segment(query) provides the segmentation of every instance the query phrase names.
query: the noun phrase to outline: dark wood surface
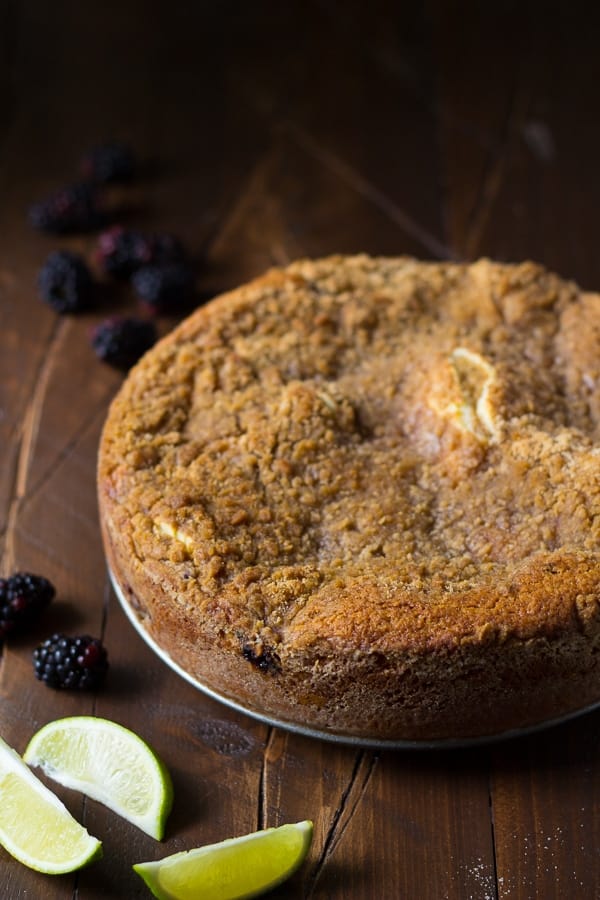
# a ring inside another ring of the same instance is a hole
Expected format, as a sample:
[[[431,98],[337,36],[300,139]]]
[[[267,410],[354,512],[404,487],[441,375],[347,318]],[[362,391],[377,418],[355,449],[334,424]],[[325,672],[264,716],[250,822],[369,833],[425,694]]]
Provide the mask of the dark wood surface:
[[[36,274],[49,251],[63,246],[91,255],[95,237],[52,238],[33,232],[25,220],[29,203],[76,176],[78,159],[91,144],[111,136],[130,142],[144,165],[132,187],[109,192],[121,222],[178,233],[199,260],[198,295],[208,296],[301,255],[362,251],[427,257],[536,259],[590,289],[599,288],[600,149],[598,15],[569,8],[554,16],[547,5],[305,1],[301,3],[172,3],[5,0],[0,5],[0,544],[3,575],[19,569],[43,573],[57,585],[58,598],[32,635],[5,643],[0,660],[0,735],[21,752],[35,729],[59,716],[92,713],[117,720],[141,734],[159,750],[174,775],[176,798],[165,841],[160,845],[97,804],[59,790],[67,805],[104,844],[104,860],[74,876],[47,877],[28,871],[0,849],[0,897],[93,899],[148,896],[131,864],[282,822],[314,818],[316,834],[309,861],[273,898],[456,900],[600,899],[600,716],[596,713],[529,737],[490,746],[442,752],[377,752],[326,744],[270,728],[209,700],[166,668],[132,630],[109,587],[100,539],[95,494],[95,461],[100,428],[122,375],[95,359],[89,344],[89,328],[111,312],[137,309],[128,288],[105,285],[96,308],[85,315],[60,317],[38,300]],[[32,678],[31,649],[54,630],[102,635],[111,658],[110,679],[98,696],[53,692]],[[176,321],[163,315],[162,332]]]

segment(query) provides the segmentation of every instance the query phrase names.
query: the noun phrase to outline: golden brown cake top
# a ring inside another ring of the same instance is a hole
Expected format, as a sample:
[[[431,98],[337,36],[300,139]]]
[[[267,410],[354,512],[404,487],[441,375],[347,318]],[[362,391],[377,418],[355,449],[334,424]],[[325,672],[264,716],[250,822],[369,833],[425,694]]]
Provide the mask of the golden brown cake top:
[[[161,583],[186,616],[218,634],[288,651],[333,646],[393,650],[444,646],[463,640],[501,640],[585,624],[597,613],[600,593],[600,295],[586,293],[532,263],[510,266],[482,260],[471,265],[419,262],[409,258],[371,258],[363,256],[296,261],[202,307],[159,344],[133,369],[112,406],[103,437],[99,470],[102,511],[150,579]]]

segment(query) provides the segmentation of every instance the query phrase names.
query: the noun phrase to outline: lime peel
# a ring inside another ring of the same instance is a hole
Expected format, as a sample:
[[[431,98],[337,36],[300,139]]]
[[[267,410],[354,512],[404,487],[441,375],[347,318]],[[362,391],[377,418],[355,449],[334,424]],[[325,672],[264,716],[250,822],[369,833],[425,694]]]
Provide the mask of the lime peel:
[[[169,856],[159,861],[135,864],[134,868],[158,900],[194,900],[200,896],[205,900],[240,900],[255,897],[279,885],[293,874],[305,859],[312,841],[313,825],[309,820],[256,832]]]
[[[37,778],[13,749],[0,738],[0,842],[11,855],[28,867],[47,874],[62,874],[76,870],[102,856],[102,844],[74,819],[58,797]]]
[[[162,839],[167,817],[172,807],[173,791],[171,779],[167,769],[151,747],[132,731],[112,721],[92,716],[80,716],[60,719],[48,723],[33,736],[24,754],[24,759],[29,765],[40,766],[46,775],[66,787],[77,790],[100,802],[156,839]]]

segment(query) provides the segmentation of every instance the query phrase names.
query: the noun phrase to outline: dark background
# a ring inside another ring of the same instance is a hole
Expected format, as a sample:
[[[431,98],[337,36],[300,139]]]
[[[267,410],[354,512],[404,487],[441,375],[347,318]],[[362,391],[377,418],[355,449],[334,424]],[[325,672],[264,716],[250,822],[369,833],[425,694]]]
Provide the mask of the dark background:
[[[90,145],[111,137],[130,143],[142,163],[132,186],[107,192],[117,221],[151,230],[172,231],[183,238],[198,264],[198,301],[298,256],[361,251],[435,258],[535,259],[589,289],[599,289],[600,153],[598,15],[593,4],[332,2],[82,2],[3,1],[0,5],[0,545],[3,575],[21,568],[44,573],[58,586],[57,602],[35,635],[7,643],[0,658],[0,734],[21,752],[35,729],[54,717],[94,712],[120,721],[153,742],[173,771],[177,798],[164,845],[159,845],[103,809],[63,790],[65,802],[105,844],[105,860],[79,875],[50,878],[27,871],[1,850],[1,897],[95,898],[147,896],[130,864],[287,820],[315,818],[315,840],[310,860],[276,897],[547,900],[551,898],[600,898],[598,802],[600,766],[597,713],[529,738],[481,748],[439,753],[378,753],[328,745],[273,730],[205,699],[156,660],[127,623],[108,586],[98,526],[94,484],[97,442],[106,410],[122,376],[96,360],[89,345],[89,329],[112,311],[141,312],[127,286],[104,285],[95,308],[85,315],[60,317],[38,300],[36,276],[49,251],[62,247],[93,257],[95,236],[50,237],[34,232],[26,221],[29,204],[77,176],[79,158]],[[32,678],[30,656],[37,641],[55,629],[102,634],[112,659],[108,688],[96,697],[52,693]],[[178,316],[162,315],[158,328],[169,329]]]

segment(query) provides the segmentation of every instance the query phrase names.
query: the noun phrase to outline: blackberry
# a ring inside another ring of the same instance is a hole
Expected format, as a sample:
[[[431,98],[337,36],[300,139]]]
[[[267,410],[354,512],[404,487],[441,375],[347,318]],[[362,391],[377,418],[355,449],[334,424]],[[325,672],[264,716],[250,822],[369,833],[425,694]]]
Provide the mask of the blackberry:
[[[281,664],[279,656],[272,648],[261,643],[245,643],[242,647],[242,654],[245,659],[261,671],[270,674],[276,674],[281,672]]]
[[[190,267],[182,263],[172,263],[160,265],[149,265],[141,268],[132,276],[132,285],[138,297],[154,311],[161,312],[181,306],[192,297],[194,282],[194,274]]]
[[[53,193],[43,200],[30,207],[29,214],[29,220],[32,226],[42,231],[59,234],[90,231],[100,226],[103,220],[103,216],[98,204],[97,192],[89,185],[80,183],[66,186]]]
[[[116,142],[108,142],[93,147],[86,153],[81,161],[81,171],[84,177],[96,183],[127,182],[131,180],[134,174],[135,164],[133,153],[126,145]]]
[[[102,322],[95,330],[92,336],[92,346],[97,356],[104,361],[118,368],[128,369],[155,343],[157,336],[156,328],[153,322],[141,319],[122,317],[113,317]]]
[[[139,267],[151,261],[152,257],[152,246],[149,237],[138,231],[126,229],[121,226],[116,226],[104,232],[99,236],[96,255],[97,260],[101,268],[107,273],[113,276],[127,278]]]
[[[128,278],[140,267],[155,263],[168,263],[178,261],[183,258],[183,248],[179,241],[171,235],[151,235],[135,230],[116,226],[99,235],[96,257],[99,265],[107,274],[122,278]]]
[[[55,634],[36,648],[33,654],[34,671],[36,678],[50,687],[57,689],[92,690],[101,686],[108,671],[108,655],[100,640],[86,635],[71,637],[60,634]]]
[[[42,298],[47,303],[58,313],[70,313],[79,311],[86,308],[89,304],[93,285],[90,272],[82,257],[69,251],[57,251],[50,254],[40,272],[38,283]]]
[[[10,633],[15,633],[26,630],[49,604],[55,595],[55,590],[51,582],[42,576],[26,573],[16,573],[5,579],[0,579],[0,643]]]
[[[184,263],[186,256],[185,250],[180,240],[173,235],[168,233],[156,234],[152,236],[152,257],[150,262],[161,265],[173,263]]]

